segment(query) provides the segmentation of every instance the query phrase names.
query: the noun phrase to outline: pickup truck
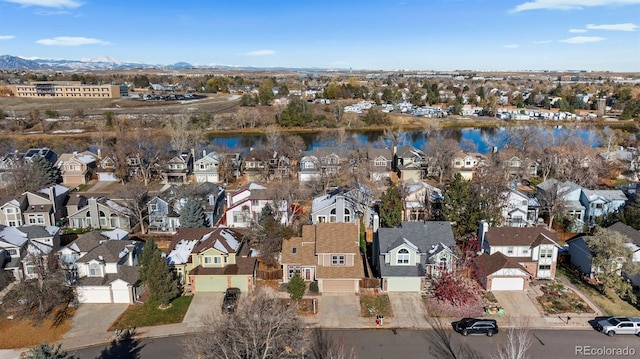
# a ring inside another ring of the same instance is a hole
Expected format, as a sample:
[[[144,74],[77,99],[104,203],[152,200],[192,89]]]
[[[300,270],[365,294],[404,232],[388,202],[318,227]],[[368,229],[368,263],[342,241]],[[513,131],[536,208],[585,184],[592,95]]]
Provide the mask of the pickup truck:
[[[598,321],[596,325],[596,329],[601,332],[609,336],[613,336],[617,334],[629,334],[640,335],[640,318],[634,317],[611,317],[606,319]]]

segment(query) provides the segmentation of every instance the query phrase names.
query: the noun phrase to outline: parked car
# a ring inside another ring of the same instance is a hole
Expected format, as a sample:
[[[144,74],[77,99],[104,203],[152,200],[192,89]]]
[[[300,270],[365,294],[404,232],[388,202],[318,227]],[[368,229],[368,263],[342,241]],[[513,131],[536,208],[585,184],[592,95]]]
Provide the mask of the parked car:
[[[241,291],[239,288],[228,288],[225,292],[222,305],[222,313],[231,313],[235,312],[240,295]]]
[[[640,335],[640,318],[634,317],[629,318],[627,317],[610,317],[603,320],[598,321],[596,325],[596,329],[601,332],[609,336],[613,336],[617,334],[629,334]]]
[[[476,318],[464,318],[459,321],[454,323],[454,328],[456,331],[464,336],[471,334],[482,334],[486,335],[490,337],[498,333],[499,329],[496,320],[492,319]]]

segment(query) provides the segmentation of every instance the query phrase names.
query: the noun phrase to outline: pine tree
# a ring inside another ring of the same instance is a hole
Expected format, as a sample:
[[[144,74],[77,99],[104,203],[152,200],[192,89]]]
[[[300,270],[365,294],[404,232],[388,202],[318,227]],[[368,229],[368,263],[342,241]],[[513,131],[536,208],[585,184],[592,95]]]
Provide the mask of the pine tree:
[[[206,227],[206,218],[203,210],[199,203],[193,199],[189,198],[186,202],[181,211],[180,216],[180,226],[186,228],[193,228]]]
[[[48,186],[57,182],[58,177],[59,173],[58,169],[53,166],[47,159],[39,155],[35,155],[33,159],[31,164],[33,172],[33,180],[37,182],[40,188]]]
[[[453,223],[454,236],[458,239],[466,235],[475,233],[478,229],[479,223],[482,218],[481,211],[477,196],[473,192],[470,181],[465,180],[458,172],[455,176],[449,187],[443,193],[444,198],[442,211],[446,220]]]
[[[156,252],[160,252],[154,240],[152,239],[145,240],[146,241],[141,254],[138,260],[139,266],[139,276],[141,281],[146,282],[147,278],[147,273],[149,273],[149,268],[151,260]]]
[[[290,280],[287,286],[287,290],[290,295],[291,299],[295,301],[299,301],[303,296],[306,288],[306,284],[302,277],[296,272]]]
[[[381,226],[387,228],[392,228],[397,227],[401,224],[402,218],[402,212],[403,208],[402,203],[397,185],[393,185],[381,196],[381,202],[379,206],[379,213],[381,221]]]
[[[167,264],[166,259],[160,250],[156,248],[152,253],[148,263],[147,269],[145,274],[147,287],[152,301],[157,301],[162,305],[167,305],[174,299],[180,295],[180,284],[179,279],[171,267]]]
[[[38,345],[33,348],[28,352],[20,357],[27,359],[75,359],[75,356],[71,355],[65,351],[61,349],[61,344],[53,345],[43,343]]]

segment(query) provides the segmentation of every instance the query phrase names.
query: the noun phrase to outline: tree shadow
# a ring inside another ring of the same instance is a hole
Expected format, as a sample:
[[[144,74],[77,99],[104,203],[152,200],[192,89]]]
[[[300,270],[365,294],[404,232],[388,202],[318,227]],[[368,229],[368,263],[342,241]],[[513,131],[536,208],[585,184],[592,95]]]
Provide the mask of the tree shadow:
[[[319,329],[314,329],[311,336],[310,351],[310,357],[313,359],[352,359],[357,357],[355,354],[354,348],[347,350],[344,343],[344,338],[342,337],[337,338],[333,337],[326,332]]]
[[[144,347],[139,340],[131,337],[118,340],[114,340],[106,347],[101,351],[100,355],[94,359],[141,359],[141,351]]]
[[[439,318],[430,318],[429,321],[433,329],[425,332],[426,338],[429,344],[429,351],[434,357],[444,359],[480,359],[484,357],[477,351],[472,348],[467,343],[453,340],[453,336],[455,332],[450,326],[453,327],[453,323],[443,323]]]

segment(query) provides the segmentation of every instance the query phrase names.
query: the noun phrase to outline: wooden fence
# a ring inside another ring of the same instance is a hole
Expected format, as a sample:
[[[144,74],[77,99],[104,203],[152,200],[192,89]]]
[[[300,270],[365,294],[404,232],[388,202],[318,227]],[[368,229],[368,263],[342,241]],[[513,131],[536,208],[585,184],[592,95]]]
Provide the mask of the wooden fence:
[[[362,288],[380,288],[381,283],[379,278],[361,278],[359,282],[359,287]]]
[[[262,269],[258,269],[256,273],[256,277],[257,279],[268,280],[275,280],[282,279],[283,277],[283,273],[282,269],[272,269],[266,270]]]

